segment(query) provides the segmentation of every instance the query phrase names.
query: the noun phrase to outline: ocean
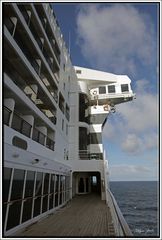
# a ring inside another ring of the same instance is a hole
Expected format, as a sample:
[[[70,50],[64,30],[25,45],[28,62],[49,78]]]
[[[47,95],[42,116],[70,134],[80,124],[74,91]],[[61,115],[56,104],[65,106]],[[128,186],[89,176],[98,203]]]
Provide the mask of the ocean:
[[[159,213],[159,197],[158,190],[159,186],[157,182],[153,181],[148,181],[146,182],[142,181],[134,181],[129,182],[110,182],[110,188],[117,202],[120,209],[134,236],[141,237],[159,237],[159,219],[158,221]]]

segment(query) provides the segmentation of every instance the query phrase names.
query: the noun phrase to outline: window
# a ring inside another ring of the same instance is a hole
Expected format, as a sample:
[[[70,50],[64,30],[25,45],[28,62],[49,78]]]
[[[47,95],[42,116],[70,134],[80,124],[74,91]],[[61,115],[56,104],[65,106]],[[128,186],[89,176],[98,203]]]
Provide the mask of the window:
[[[64,119],[62,119],[62,132],[64,129]]]
[[[106,92],[106,87],[105,86],[101,86],[100,88],[99,86],[99,94],[105,94]]]
[[[25,192],[25,198],[27,198],[25,202],[24,203],[23,211],[22,222],[24,222],[30,219],[31,218],[32,204],[32,199],[34,187],[35,172],[33,171],[27,171],[26,183]]]
[[[12,140],[12,144],[17,147],[25,150],[27,149],[27,142],[24,140],[16,136],[14,136]]]
[[[14,170],[14,174],[12,186],[11,199],[9,200],[13,201],[13,202],[9,207],[8,217],[7,226],[7,230],[8,230],[18,225],[19,225],[20,217],[21,208],[22,198],[24,182],[25,171],[24,170],[16,169]],[[17,200],[15,201],[12,200]]]
[[[107,116],[107,112],[106,114],[94,114],[90,115],[90,123],[93,124],[102,124]]]
[[[68,124],[66,124],[66,135],[68,135]]]
[[[129,91],[128,84],[121,84],[121,91],[124,92],[128,92]]]
[[[108,93],[115,93],[115,85],[109,85],[108,88]]]
[[[79,127],[79,150],[87,150],[88,139],[87,134],[87,129],[83,127]]]
[[[102,138],[101,133],[90,133],[90,144],[98,144],[102,143]]]
[[[78,74],[81,74],[81,70],[76,70],[77,75]]]

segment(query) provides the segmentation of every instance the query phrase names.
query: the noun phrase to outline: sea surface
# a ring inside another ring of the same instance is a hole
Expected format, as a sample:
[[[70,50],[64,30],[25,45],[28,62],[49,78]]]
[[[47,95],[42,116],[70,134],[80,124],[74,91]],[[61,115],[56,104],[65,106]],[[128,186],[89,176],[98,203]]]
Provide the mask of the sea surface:
[[[159,187],[158,183],[154,181],[146,181],[148,182],[140,181],[130,182],[110,182],[110,188],[126,221],[128,224],[134,236],[147,237],[158,237],[159,235],[159,195],[158,191]]]

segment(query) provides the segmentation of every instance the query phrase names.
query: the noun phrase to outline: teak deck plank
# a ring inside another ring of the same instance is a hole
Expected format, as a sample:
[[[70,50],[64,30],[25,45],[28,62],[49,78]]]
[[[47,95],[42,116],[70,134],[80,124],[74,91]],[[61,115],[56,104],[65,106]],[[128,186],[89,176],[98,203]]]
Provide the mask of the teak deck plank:
[[[115,236],[113,227],[112,222],[110,211],[105,202],[106,201],[101,201],[100,196],[96,195],[82,195],[75,197],[64,207],[55,211],[54,213],[49,215],[45,218],[34,224],[28,227],[24,230],[15,236],[19,236],[30,237],[30,236],[37,237],[46,237],[44,236],[57,237],[98,237]]]

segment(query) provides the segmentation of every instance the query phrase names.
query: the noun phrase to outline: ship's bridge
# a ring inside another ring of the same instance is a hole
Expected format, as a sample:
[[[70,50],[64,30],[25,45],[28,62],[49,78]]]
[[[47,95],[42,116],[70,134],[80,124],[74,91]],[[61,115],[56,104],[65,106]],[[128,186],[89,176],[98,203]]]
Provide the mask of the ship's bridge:
[[[117,75],[101,71],[94,70],[80,67],[76,66],[75,69],[78,79],[81,82],[86,82],[89,90],[90,96],[90,105],[103,105],[107,104],[108,105],[113,106],[120,103],[130,101],[135,97],[135,95],[132,91],[131,86],[131,81],[129,77],[125,75]]]

